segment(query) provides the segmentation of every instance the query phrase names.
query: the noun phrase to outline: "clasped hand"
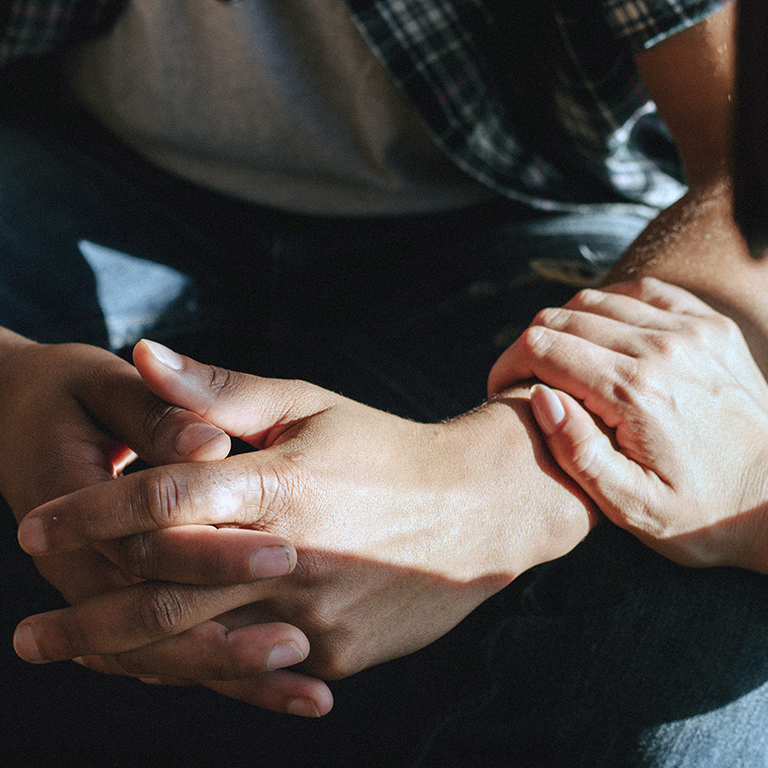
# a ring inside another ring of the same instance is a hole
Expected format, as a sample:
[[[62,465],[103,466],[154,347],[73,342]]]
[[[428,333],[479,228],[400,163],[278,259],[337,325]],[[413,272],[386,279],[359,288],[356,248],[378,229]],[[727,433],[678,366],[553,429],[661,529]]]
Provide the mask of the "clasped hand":
[[[585,536],[593,521],[590,506],[548,457],[534,430],[524,398],[509,394],[444,424],[417,424],[368,407],[303,382],[269,380],[203,365],[156,345],[140,343],[135,352],[135,366],[155,396],[250,444],[258,450],[225,458],[169,464],[91,485],[41,505],[23,518],[18,532],[21,546],[40,561],[93,548],[133,581],[58,611],[25,619],[16,632],[16,651],[32,662],[84,657],[87,665],[104,672],[200,681],[228,695],[281,711],[322,714],[331,708],[330,692],[320,680],[281,670],[268,663],[275,648],[278,667],[301,662],[300,671],[331,680],[421,648],[449,630],[479,604],[528,567],[567,552]],[[266,546],[250,536],[271,536],[271,552],[284,551],[282,577],[262,579],[253,567],[254,555]]]

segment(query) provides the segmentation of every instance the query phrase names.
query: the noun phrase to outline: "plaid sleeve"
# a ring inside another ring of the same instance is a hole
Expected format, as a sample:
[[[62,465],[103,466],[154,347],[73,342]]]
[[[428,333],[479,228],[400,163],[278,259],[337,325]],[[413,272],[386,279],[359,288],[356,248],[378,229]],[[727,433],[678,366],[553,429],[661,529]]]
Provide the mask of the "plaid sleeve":
[[[6,0],[0,10],[0,66],[11,60],[25,56],[42,54],[60,47],[66,43],[84,39],[107,29],[123,9],[125,0]]]
[[[603,0],[604,13],[610,26],[618,37],[629,42],[635,51],[645,49],[686,28],[692,26],[723,7],[732,0]]]

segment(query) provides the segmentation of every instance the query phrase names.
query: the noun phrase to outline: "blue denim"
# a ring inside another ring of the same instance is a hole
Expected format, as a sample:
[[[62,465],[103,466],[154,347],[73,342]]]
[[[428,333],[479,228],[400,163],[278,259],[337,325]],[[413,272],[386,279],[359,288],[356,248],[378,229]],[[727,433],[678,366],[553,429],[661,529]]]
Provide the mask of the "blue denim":
[[[646,221],[619,211],[614,215],[539,218],[503,202],[465,213],[365,221],[298,217],[255,207],[206,191],[163,173],[130,153],[82,115],[59,116],[55,123],[42,115],[7,115],[0,123],[0,323],[47,342],[84,341],[125,353],[136,339],[148,335],[208,361],[269,375],[301,377],[413,419],[443,419],[480,403],[489,366],[542,306],[564,303],[575,288],[546,278],[557,273],[589,281],[626,247]],[[482,606],[450,633],[422,651],[334,684],[335,712],[317,723],[281,717],[200,691],[149,688],[129,680],[101,677],[70,664],[34,668],[17,660],[10,650],[10,633],[21,617],[61,603],[16,548],[13,523],[6,513],[0,558],[3,626],[0,730],[9,765],[66,765],[73,753],[86,765],[282,766],[423,767],[716,768],[768,766],[768,602],[765,577],[732,569],[690,570],[670,563],[606,522],[568,556],[534,569]]]

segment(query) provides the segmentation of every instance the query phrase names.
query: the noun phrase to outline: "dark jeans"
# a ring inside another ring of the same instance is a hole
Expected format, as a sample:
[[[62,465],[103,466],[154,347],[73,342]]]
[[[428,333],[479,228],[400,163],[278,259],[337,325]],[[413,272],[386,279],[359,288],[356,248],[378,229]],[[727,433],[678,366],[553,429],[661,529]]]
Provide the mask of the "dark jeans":
[[[768,765],[768,596],[764,577],[731,569],[696,571],[673,565],[608,523],[600,526],[571,555],[533,570],[474,612],[453,631],[423,651],[333,684],[337,706],[320,722],[278,716],[198,689],[155,688],[127,679],[102,677],[69,663],[35,667],[17,660],[11,649],[12,630],[24,616],[62,604],[17,548],[10,512],[3,516],[0,753],[8,766],[165,766],[431,766],[445,768],[479,766],[615,768],[619,766],[710,768]],[[300,377],[413,419],[436,420],[460,413],[483,400],[486,374],[496,357],[542,306],[563,303],[574,289],[542,279],[528,266],[531,258],[573,259],[584,253],[619,254],[644,222],[620,215],[538,218],[502,202],[469,213],[366,221],[287,216],[215,195],[164,174],[132,155],[79,114],[52,123],[45,117],[7,116],[0,124],[0,323],[44,341],[78,340],[123,350],[144,334],[201,359],[266,375]]]

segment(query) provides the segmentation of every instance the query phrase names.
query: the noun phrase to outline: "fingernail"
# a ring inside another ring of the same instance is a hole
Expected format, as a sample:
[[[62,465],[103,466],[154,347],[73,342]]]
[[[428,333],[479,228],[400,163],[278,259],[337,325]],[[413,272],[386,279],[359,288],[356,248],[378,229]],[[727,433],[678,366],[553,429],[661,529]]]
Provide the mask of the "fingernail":
[[[44,658],[39,650],[33,629],[30,625],[24,624],[17,628],[13,640],[13,646],[15,651],[19,657],[28,662],[35,663],[44,661]]]
[[[305,657],[295,643],[291,642],[287,642],[276,645],[271,651],[267,661],[267,670],[272,671],[297,664],[304,661]]]
[[[542,430],[547,436],[551,436],[558,428],[564,420],[566,415],[562,404],[555,392],[545,385],[537,384],[532,388],[531,396],[532,395],[531,401],[535,416]]]
[[[144,343],[148,346],[151,352],[160,363],[173,370],[180,370],[183,366],[183,360],[180,355],[160,343],[144,339]]]
[[[317,718],[321,717],[320,713],[314,702],[309,699],[303,698],[295,698],[290,701],[287,706],[287,713],[304,717]]]
[[[222,430],[212,425],[200,422],[196,422],[185,427],[176,437],[174,443],[174,447],[177,453],[181,456],[187,457],[202,446],[220,436],[225,434]]]
[[[291,554],[288,548],[284,546],[270,546],[261,549],[253,555],[251,562],[251,566],[253,573],[256,578],[268,578],[282,576],[291,572],[293,565]]]
[[[39,555],[48,552],[49,548],[45,529],[41,520],[34,517],[27,517],[22,520],[17,531],[17,536],[19,544],[24,551],[31,555]]]

